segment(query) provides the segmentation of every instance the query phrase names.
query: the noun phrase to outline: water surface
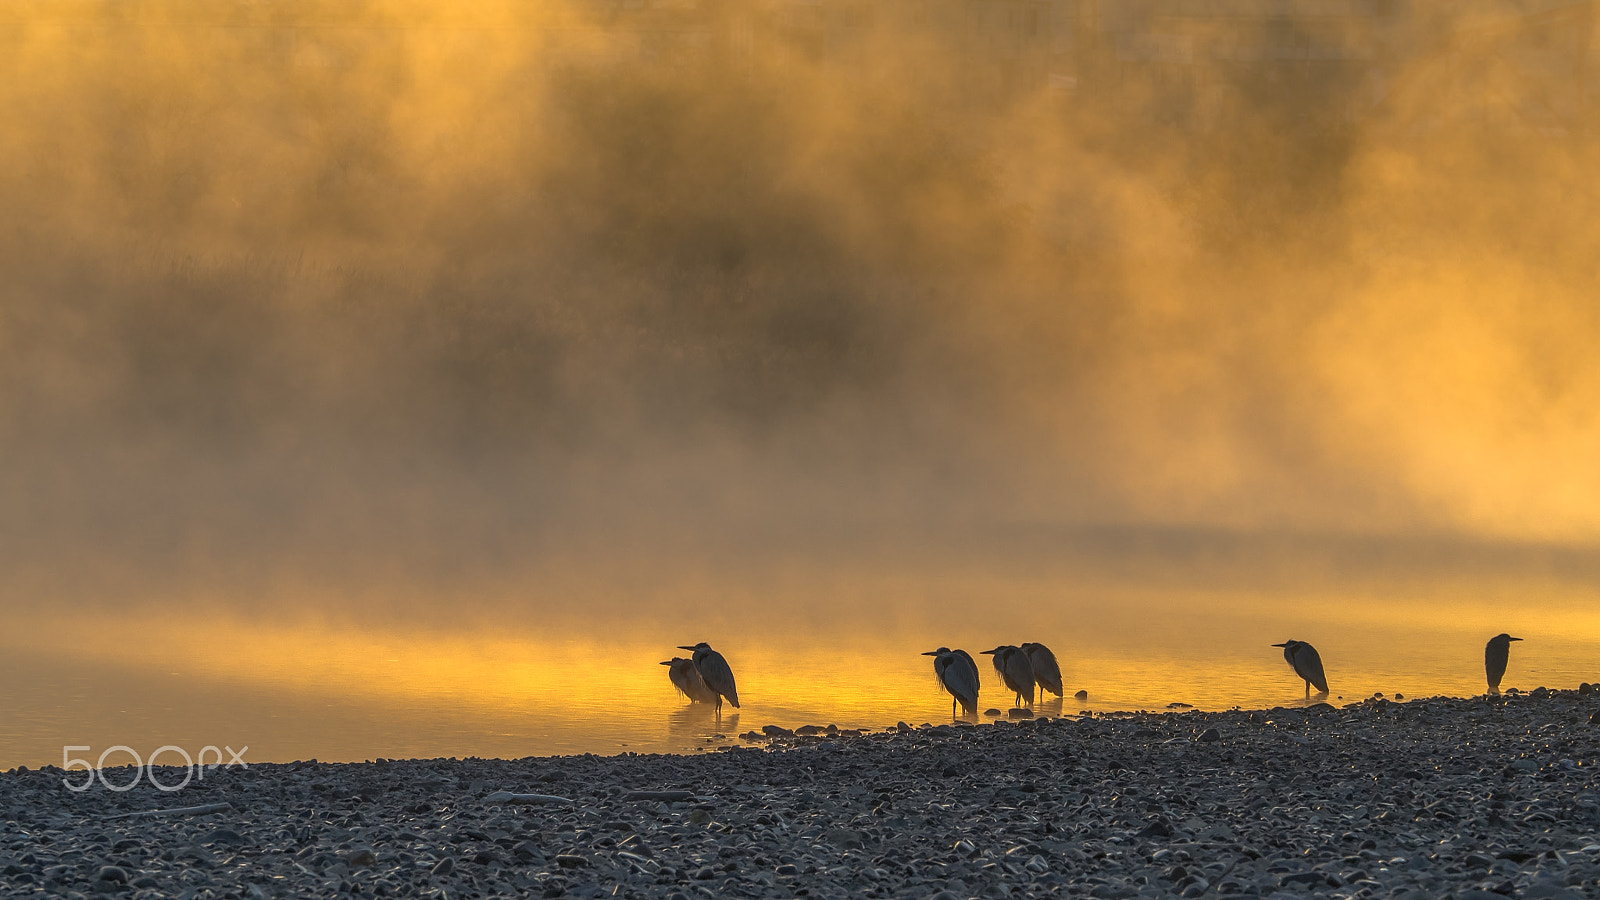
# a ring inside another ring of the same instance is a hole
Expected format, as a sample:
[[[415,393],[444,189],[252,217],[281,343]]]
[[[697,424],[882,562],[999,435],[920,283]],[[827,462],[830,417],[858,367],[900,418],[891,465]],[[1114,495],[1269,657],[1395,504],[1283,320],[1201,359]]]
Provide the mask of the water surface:
[[[1267,707],[1304,702],[1304,688],[1270,644],[1290,637],[1314,642],[1325,661],[1335,704],[1373,695],[1471,695],[1483,692],[1482,644],[1503,629],[1526,639],[1514,647],[1505,687],[1567,687],[1600,679],[1600,608],[1587,588],[1530,584],[1522,591],[1451,597],[1461,586],[1432,581],[1324,596],[1314,591],[1198,591],[1097,588],[1090,599],[1061,584],[1032,595],[1019,589],[1009,603],[972,600],[969,622],[948,621],[949,603],[927,619],[832,613],[831,620],[798,626],[778,608],[741,625],[563,623],[552,628],[428,629],[224,617],[107,616],[62,628],[39,625],[7,631],[0,673],[8,687],[0,720],[0,766],[61,764],[64,746],[90,747],[90,759],[118,744],[146,755],[159,746],[248,748],[249,761],[345,761],[405,757],[517,757],[573,753],[695,752],[738,741],[736,735],[768,724],[870,727],[950,721],[952,709],[921,652],[945,644],[977,652],[1000,643],[1045,642],[1060,657],[1068,697],[1038,706],[1050,714],[1133,709]],[[729,659],[738,679],[743,708],[716,711],[677,696],[659,663],[697,640],[708,640]],[[981,656],[981,707],[1004,709],[1012,700]],[[107,765],[129,760],[118,750]]]

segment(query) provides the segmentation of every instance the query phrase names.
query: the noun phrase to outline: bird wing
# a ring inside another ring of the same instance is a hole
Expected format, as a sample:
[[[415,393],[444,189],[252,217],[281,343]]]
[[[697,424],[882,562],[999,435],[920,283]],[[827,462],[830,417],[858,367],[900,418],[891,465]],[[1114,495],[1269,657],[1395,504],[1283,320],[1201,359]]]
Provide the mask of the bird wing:
[[[1062,677],[1058,662],[1050,649],[1041,644],[1033,644],[1028,655],[1035,681],[1043,688],[1059,696],[1063,695]]]
[[[953,655],[949,658],[938,660],[945,665],[938,672],[941,681],[945,687],[961,704],[970,713],[976,712],[978,685],[976,674],[976,667],[970,664],[970,659],[964,662]]]
[[[1509,640],[1502,640],[1497,637],[1492,639],[1486,644],[1485,656],[1486,674],[1489,687],[1497,689],[1503,678],[1508,664],[1509,646]]]
[[[737,709],[739,705],[734,677],[730,667],[719,652],[707,650],[702,657],[697,651],[696,668],[707,686],[712,691],[724,697]]]
[[[717,693],[707,685],[691,661],[686,667],[684,693],[693,701],[714,703],[717,699]]]
[[[981,687],[981,680],[979,677],[979,668],[972,656],[962,649],[957,649],[951,652],[954,656],[958,657],[969,671],[974,685]],[[975,697],[979,687],[975,687],[974,695]]]
[[[1312,684],[1320,691],[1324,693],[1328,692],[1327,682],[1322,662],[1316,649],[1309,644],[1302,642],[1293,648],[1294,653],[1291,663],[1299,676]]]
[[[1003,679],[1014,692],[1032,696],[1034,687],[1033,668],[1026,655],[1016,648],[1004,654],[1004,668],[1002,672]],[[996,662],[1000,660],[999,654]]]
[[[695,673],[692,664],[687,660],[674,659],[669,665],[668,669],[669,679],[677,691],[690,699],[695,699],[691,693],[691,685],[688,679],[688,673]],[[694,679],[699,680],[696,673]]]

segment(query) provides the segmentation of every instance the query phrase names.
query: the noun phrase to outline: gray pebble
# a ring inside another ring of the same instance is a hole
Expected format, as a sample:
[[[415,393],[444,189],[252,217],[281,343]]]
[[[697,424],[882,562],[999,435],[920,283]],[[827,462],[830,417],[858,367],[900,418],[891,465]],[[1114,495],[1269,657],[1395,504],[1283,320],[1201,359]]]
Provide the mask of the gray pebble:
[[[269,896],[323,895],[386,884],[462,895],[591,897],[621,889],[639,896],[831,896],[956,897],[1043,896],[1130,897],[1321,895],[1450,896],[1568,900],[1588,894],[1600,875],[1600,794],[1585,763],[1594,754],[1593,732],[1567,727],[1593,713],[1594,696],[1547,690],[1498,702],[1433,697],[1387,707],[1371,700],[1340,708],[1104,715],[1062,725],[971,724],[823,739],[822,733],[775,741],[781,748],[710,756],[573,757],[514,760],[395,760],[379,765],[259,764],[246,784],[228,785],[253,810],[249,835],[211,821],[105,821],[82,815],[51,773],[0,775],[0,896],[49,893],[70,896],[211,893],[257,900],[250,872],[273,878]],[[543,784],[575,800],[574,805],[513,807],[481,803],[494,790]],[[1228,744],[1195,755],[1189,735],[1214,729]],[[675,792],[700,798],[696,803],[624,799],[632,792]],[[243,866],[235,850],[260,845]]]

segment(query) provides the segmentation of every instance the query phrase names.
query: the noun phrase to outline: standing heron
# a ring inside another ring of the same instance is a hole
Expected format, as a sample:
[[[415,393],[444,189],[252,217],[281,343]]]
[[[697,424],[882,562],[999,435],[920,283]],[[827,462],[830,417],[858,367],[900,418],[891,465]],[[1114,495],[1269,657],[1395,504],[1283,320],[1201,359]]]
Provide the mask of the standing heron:
[[[1327,694],[1329,690],[1322,662],[1316,649],[1307,642],[1290,640],[1283,643],[1271,645],[1284,649],[1284,657],[1296,674],[1306,682],[1306,696],[1310,697],[1310,688],[1315,685],[1321,694]]]
[[[1033,677],[1040,689],[1040,699],[1043,700],[1043,694],[1047,690],[1059,697],[1063,697],[1063,686],[1060,668],[1055,656],[1049,648],[1039,643],[1023,643],[1019,648],[1029,661]]]
[[[735,709],[740,707],[733,673],[722,655],[712,649],[708,643],[702,642],[695,645],[680,645],[679,649],[692,650],[692,664],[707,688],[714,694],[713,700],[719,713],[724,697]]]
[[[692,702],[715,702],[719,700],[718,695],[709,688],[696,669],[692,660],[687,658],[675,657],[660,664],[668,667],[669,678],[678,691]]]
[[[976,715],[979,686],[978,668],[966,651],[941,647],[934,651],[926,652],[921,655],[934,657],[934,670],[941,684],[952,696],[952,717],[956,714],[957,701],[968,715]]]
[[[1500,684],[1507,667],[1510,642],[1523,640],[1521,638],[1513,637],[1506,633],[1502,633],[1488,640],[1485,650],[1485,663],[1488,686],[1491,694],[1500,694]]]
[[[1034,678],[1032,666],[1026,654],[1014,645],[1002,645],[993,649],[980,652],[993,656],[993,664],[1006,686],[1016,694],[1016,706],[1022,706],[1025,695],[1027,705],[1032,707],[1034,695]]]

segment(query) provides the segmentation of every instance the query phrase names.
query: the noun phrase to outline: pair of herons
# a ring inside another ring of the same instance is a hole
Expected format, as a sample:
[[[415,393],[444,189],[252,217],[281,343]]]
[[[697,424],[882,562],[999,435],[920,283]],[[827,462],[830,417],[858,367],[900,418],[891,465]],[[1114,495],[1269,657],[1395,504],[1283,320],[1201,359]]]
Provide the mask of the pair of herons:
[[[1306,696],[1310,696],[1311,687],[1315,686],[1320,694],[1327,694],[1329,690],[1325,673],[1320,656],[1314,647],[1307,642],[1292,640],[1272,646],[1283,648],[1285,659],[1299,677],[1306,682]],[[1523,639],[1503,633],[1489,639],[1485,649],[1485,673],[1490,692],[1498,694],[1508,663],[1509,643]]]
[[[1025,643],[1018,646],[1006,644],[981,653],[991,655],[994,667],[1004,683],[1016,696],[1016,706],[1033,705],[1036,684],[1040,692],[1049,691],[1059,696],[1063,695],[1062,677],[1056,657],[1048,647],[1039,643]],[[952,696],[952,715],[958,703],[969,715],[976,715],[979,686],[978,668],[972,657],[965,650],[942,648],[921,654],[934,657],[934,671],[940,683]]]
[[[735,709],[740,707],[734,676],[724,657],[704,641],[694,645],[680,645],[679,649],[693,651],[690,658],[675,657],[660,664],[668,667],[669,680],[691,701],[713,703],[719,713],[725,698]]]

